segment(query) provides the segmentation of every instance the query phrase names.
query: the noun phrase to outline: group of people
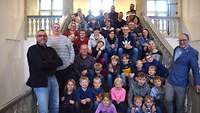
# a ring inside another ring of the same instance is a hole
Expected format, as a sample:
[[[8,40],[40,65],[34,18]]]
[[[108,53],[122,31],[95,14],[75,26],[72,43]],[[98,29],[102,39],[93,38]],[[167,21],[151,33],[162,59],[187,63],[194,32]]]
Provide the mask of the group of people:
[[[36,39],[37,43],[29,48],[27,54],[30,76],[26,84],[31,87],[37,98],[39,109],[39,113],[72,113],[76,112],[81,113],[165,113],[167,109],[167,113],[184,113],[184,103],[188,81],[190,67],[192,69],[195,83],[196,89],[200,89],[200,78],[198,62],[198,52],[189,45],[189,35],[185,33],[181,33],[179,37],[179,45],[175,48],[171,66],[167,68],[160,62],[163,55],[156,46],[152,36],[150,36],[148,29],[142,27],[134,9],[134,4],[130,4],[130,9],[127,13],[126,20],[123,20],[123,12],[116,13],[115,6],[111,6],[111,12],[102,14],[102,11],[99,16],[94,17],[91,12],[85,17],[80,8],[76,13],[72,14],[67,31],[61,34],[60,30],[60,26],[57,22],[52,25],[52,35],[48,37],[44,30],[39,30],[36,34]],[[175,105],[176,109],[173,108]]]

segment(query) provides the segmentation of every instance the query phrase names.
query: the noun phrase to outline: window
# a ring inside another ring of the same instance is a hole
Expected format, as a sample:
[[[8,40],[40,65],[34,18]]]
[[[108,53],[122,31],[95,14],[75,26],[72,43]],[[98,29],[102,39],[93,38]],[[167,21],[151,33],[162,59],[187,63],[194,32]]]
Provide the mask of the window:
[[[63,0],[39,0],[39,14],[42,15],[62,15],[63,5]]]
[[[114,0],[89,0],[89,9],[92,10],[92,14],[95,16],[99,15],[99,11],[102,10],[105,12],[109,12],[110,11],[110,7],[114,4]]]
[[[168,2],[167,4],[168,0],[147,0],[147,16],[167,16],[168,14]]]

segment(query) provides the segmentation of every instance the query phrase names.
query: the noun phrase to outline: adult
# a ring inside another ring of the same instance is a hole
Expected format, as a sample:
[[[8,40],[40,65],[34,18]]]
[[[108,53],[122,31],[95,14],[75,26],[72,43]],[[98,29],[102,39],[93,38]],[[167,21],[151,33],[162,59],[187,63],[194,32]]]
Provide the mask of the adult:
[[[65,35],[67,37],[73,42],[76,40],[79,35],[78,31],[76,29],[76,23],[71,23],[67,31],[62,34]]]
[[[115,6],[113,5],[112,5],[110,10],[109,17],[111,19],[111,23],[115,22],[117,20],[118,16],[118,14],[115,10]]]
[[[132,56],[131,60],[134,62],[137,60],[138,60],[138,49],[136,48],[136,44],[134,39],[135,38],[131,36],[129,32],[130,32],[130,30],[128,26],[126,25],[122,28],[123,34],[124,35],[118,38],[119,39],[118,44],[118,54],[119,56],[123,56],[123,54],[128,54]]]
[[[88,37],[86,35],[86,31],[82,29],[83,30],[80,30],[78,38],[74,41],[74,44],[73,44],[76,55],[79,53],[80,47],[80,46],[84,44],[88,44]]]
[[[104,43],[105,44],[105,38],[104,37],[100,32],[100,28],[95,28],[92,34],[90,35],[88,43],[89,52],[91,55],[92,51],[92,48],[96,47],[97,42],[99,41],[103,41]],[[105,45],[101,48],[103,51],[105,49]]]
[[[83,44],[80,46],[80,50],[78,55],[77,55],[73,64],[73,74],[76,75],[76,78],[74,79],[79,80],[79,78],[81,74],[82,68],[86,68],[88,71],[93,69],[93,65],[95,64],[95,59],[87,53],[89,52],[88,46],[87,44]]]
[[[126,22],[123,18],[123,12],[119,12],[118,15],[118,17],[116,21],[114,22],[114,26],[113,26],[115,29],[117,35],[120,36],[122,33],[122,28],[125,24],[126,26]]]
[[[135,5],[134,4],[130,4],[130,10],[125,14],[130,15],[136,15]]]
[[[56,68],[61,65],[62,65],[62,61],[59,57],[54,49],[46,46],[47,40],[47,35],[44,30],[41,30],[37,32],[36,37],[37,44],[34,45],[28,48],[27,56],[29,68],[30,75],[26,84],[32,88],[33,88],[33,92],[35,93],[38,103],[39,113],[58,113],[59,109],[59,89],[57,81],[55,76]]]
[[[189,35],[185,33],[181,33],[179,36],[179,46],[177,46],[174,50],[173,58],[172,63],[169,69],[169,75],[166,81],[165,88],[166,86],[166,100],[168,113],[174,113],[174,100],[175,98],[176,106],[176,113],[184,113],[184,102],[186,95],[186,90],[188,85],[189,77],[189,72],[191,68],[193,73],[194,79],[194,84],[196,85],[196,89],[199,90],[200,88],[200,77],[198,61],[198,51],[193,48],[188,44],[189,40]]]
[[[63,62],[63,65],[58,67],[57,69],[56,76],[59,84],[60,90],[59,88],[60,92],[60,96],[64,95],[63,94],[64,88],[65,83],[68,79],[73,78],[69,73],[68,75],[68,69],[67,69],[74,61],[74,59],[75,55],[73,46],[71,40],[65,36],[60,34],[60,25],[58,23],[54,23],[52,26],[52,36],[49,37],[47,44],[48,46],[54,48],[56,51],[58,55],[59,55]]]
[[[161,61],[162,53],[158,50],[154,41],[152,40],[149,41],[149,46],[150,54],[152,55],[155,60],[160,61]]]
[[[108,62],[108,57],[109,59],[112,55],[116,54],[115,55],[117,54],[118,46],[118,39],[115,35],[115,34],[114,30],[113,30],[109,31],[108,35],[109,34],[107,38],[106,39],[106,47],[105,45],[106,49],[106,56]]]

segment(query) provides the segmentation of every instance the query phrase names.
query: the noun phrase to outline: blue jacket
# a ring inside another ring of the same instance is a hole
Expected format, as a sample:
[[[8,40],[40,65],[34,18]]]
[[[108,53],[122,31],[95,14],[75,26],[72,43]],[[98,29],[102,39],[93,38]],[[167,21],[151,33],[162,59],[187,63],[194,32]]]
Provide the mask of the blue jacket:
[[[168,82],[172,85],[178,86],[181,87],[187,87],[189,79],[189,72],[191,68],[194,77],[194,81],[195,85],[200,85],[200,78],[198,62],[198,51],[197,51],[190,46],[188,46],[188,47],[184,49],[182,54],[174,61],[175,53],[175,52],[178,47],[176,47],[174,51],[172,64],[169,70],[169,75],[167,79]]]

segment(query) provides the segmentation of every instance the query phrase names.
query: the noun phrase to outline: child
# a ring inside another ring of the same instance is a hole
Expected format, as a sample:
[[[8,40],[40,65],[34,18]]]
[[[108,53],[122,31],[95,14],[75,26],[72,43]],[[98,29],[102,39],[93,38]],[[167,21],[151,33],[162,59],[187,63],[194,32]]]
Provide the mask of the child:
[[[96,61],[101,63],[105,63],[105,57],[104,59],[105,50],[101,48],[104,46],[104,42],[102,41],[98,41],[95,47],[93,48],[92,49],[92,55],[96,60]]]
[[[121,72],[120,78],[121,77],[122,78],[124,86],[128,85],[126,84],[127,78],[130,85],[131,81],[131,80],[134,80],[132,78],[134,77],[133,68],[132,62],[130,62],[129,57],[129,56],[130,55],[126,54],[122,56]]]
[[[76,100],[77,100],[80,111],[80,113],[91,113],[92,109],[92,106],[93,96],[94,98],[93,93],[91,88],[88,88],[89,82],[89,81],[88,77],[81,77],[79,81],[80,81],[80,85],[81,87],[77,89],[76,96]]]
[[[69,79],[67,82],[66,86],[65,87],[64,95],[61,99],[62,103],[61,101],[62,104],[61,107],[61,113],[71,113],[76,112],[76,108],[75,93],[76,84],[75,81],[73,79]]]
[[[126,108],[125,103],[126,90],[123,88],[122,87],[123,83],[121,77],[120,79],[119,77],[115,79],[114,84],[115,85],[111,90],[111,96],[113,103],[115,106],[118,112],[126,113],[126,111],[125,106]]]
[[[132,101],[134,100],[131,100],[135,97],[133,96],[140,96],[144,98],[145,96],[150,94],[150,88],[148,84],[147,85],[146,80],[145,76],[146,77],[144,73],[142,72],[138,73],[138,74],[135,79],[131,85],[129,89],[128,98],[128,103],[130,108],[133,106]]]
[[[139,72],[145,72],[144,68],[143,67],[143,61],[141,60],[137,60],[136,63],[134,72],[136,76]]]
[[[111,58],[111,63],[109,63],[108,68],[108,87],[111,88],[112,88],[113,83],[113,79],[114,79],[119,76],[120,72],[120,70],[119,57],[115,55],[114,54]]]
[[[94,72],[92,73],[93,79],[96,75],[97,76],[101,78],[101,82],[105,81],[104,80],[104,78],[102,74],[103,66],[101,63],[96,62],[94,65]]]
[[[156,76],[154,79],[154,86],[151,90],[151,93],[150,94],[153,98],[157,107],[162,110],[163,110],[164,106],[163,107],[164,101],[164,95],[165,95],[163,86],[162,85],[162,81],[160,77],[161,76]]]
[[[104,91],[102,87],[100,86],[102,85],[100,77],[96,76],[93,80],[93,88],[94,102],[94,107],[95,111],[101,101],[102,100],[102,96]]]
[[[129,113],[142,113],[142,104],[143,98],[140,96],[135,96],[134,99],[134,104],[131,109],[131,112]]]
[[[153,98],[150,96],[146,96],[145,99],[144,103],[142,107],[144,113],[158,113],[156,111],[156,107],[153,101]]]
[[[103,95],[103,99],[101,103],[99,104],[97,109],[95,113],[117,113],[115,106],[112,104],[111,98],[109,93],[104,93]]]
[[[151,88],[153,86],[154,82],[153,81],[156,75],[156,66],[152,65],[150,67],[149,65],[147,76],[147,82],[150,86]]]

